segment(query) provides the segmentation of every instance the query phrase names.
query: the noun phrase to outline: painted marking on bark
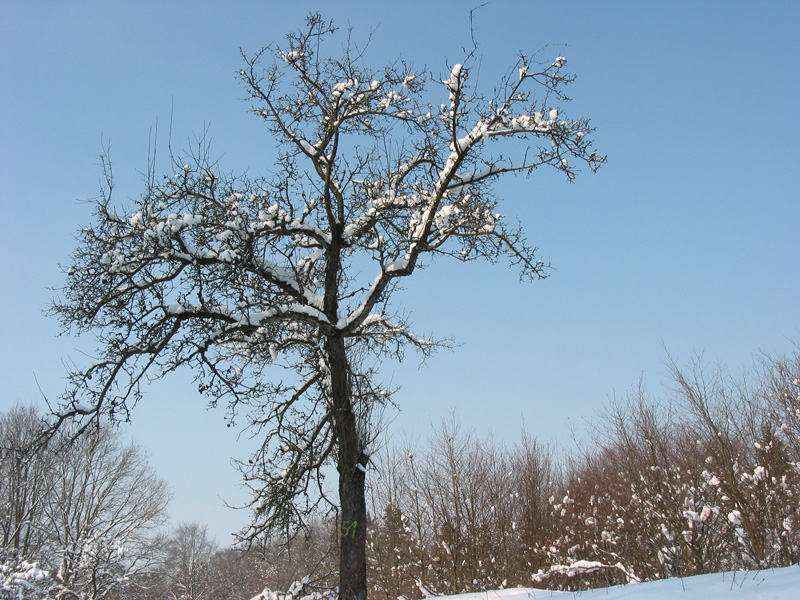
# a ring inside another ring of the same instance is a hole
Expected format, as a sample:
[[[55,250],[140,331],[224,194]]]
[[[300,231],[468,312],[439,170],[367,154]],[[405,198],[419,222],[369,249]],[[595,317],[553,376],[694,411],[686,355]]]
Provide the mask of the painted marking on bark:
[[[357,525],[358,521],[342,521],[342,531],[341,536],[346,537],[350,536],[355,538],[356,534]]]

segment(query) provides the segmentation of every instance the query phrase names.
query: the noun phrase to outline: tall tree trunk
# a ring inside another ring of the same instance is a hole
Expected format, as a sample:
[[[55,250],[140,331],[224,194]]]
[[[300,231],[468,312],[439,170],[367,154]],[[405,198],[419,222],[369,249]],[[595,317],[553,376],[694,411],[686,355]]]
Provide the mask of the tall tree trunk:
[[[365,473],[358,469],[343,469],[339,467],[339,491],[342,513],[342,522],[340,552],[340,591],[339,596],[341,600],[367,600],[366,555],[366,513],[365,490]]]
[[[341,512],[340,547],[340,570],[339,599],[344,600],[367,600],[366,559],[366,538],[365,457],[362,438],[359,434],[357,421],[352,404],[350,379],[344,339],[337,336],[326,339],[326,346],[331,374],[332,401],[334,410],[334,423],[338,444],[339,497]]]
[[[331,381],[331,400],[333,411],[333,425],[338,445],[337,467],[339,478],[339,495],[341,515],[340,544],[339,600],[367,600],[366,559],[366,537],[365,458],[362,438],[359,434],[357,421],[352,402],[352,390],[349,364],[344,337],[336,332],[326,336],[325,345]],[[328,252],[326,267],[324,306],[325,314],[333,324],[338,320],[339,282],[342,267],[341,260],[342,207],[338,207],[338,218],[334,218],[332,201],[329,197],[325,203],[330,207],[329,214],[335,234]]]

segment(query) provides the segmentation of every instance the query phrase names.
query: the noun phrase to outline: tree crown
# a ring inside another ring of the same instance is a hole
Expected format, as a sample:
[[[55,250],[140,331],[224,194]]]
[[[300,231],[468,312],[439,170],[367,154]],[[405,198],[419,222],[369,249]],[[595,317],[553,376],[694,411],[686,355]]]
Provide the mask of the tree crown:
[[[95,206],[95,222],[81,231],[79,247],[66,271],[69,279],[53,309],[66,329],[97,332],[101,356],[86,369],[72,371],[59,419],[77,418],[87,425],[105,414],[124,420],[141,393],[141,383],[186,365],[193,366],[200,391],[216,401],[227,397],[233,415],[241,404],[249,405],[249,424],[266,435],[248,478],[271,483],[254,487],[256,509],[273,506],[270,526],[295,520],[299,513],[275,508],[306,494],[339,441],[332,425],[331,367],[325,341],[344,340],[348,352],[351,408],[365,449],[374,433],[369,426],[375,410],[389,402],[392,392],[376,382],[374,357],[401,357],[409,345],[426,355],[443,342],[419,338],[389,302],[398,282],[439,254],[465,261],[508,257],[525,278],[544,277],[546,266],[527,243],[520,227],[508,225],[491,184],[502,175],[553,166],[572,181],[581,162],[594,171],[606,160],[592,149],[588,119],[568,120],[554,103],[568,100],[562,89],[574,79],[564,71],[565,57],[542,63],[522,54],[488,97],[477,92],[470,79],[476,48],[443,79],[399,61],[377,70],[367,67],[363,51],[348,39],[338,59],[322,53],[334,27],[313,14],[304,30],[288,36],[286,46],[268,46],[252,56],[242,53],[244,65],[239,74],[256,116],[263,119],[281,151],[274,175],[254,178],[222,172],[205,148],[185,159],[173,157],[174,173],[159,180],[148,175],[144,194],[135,206],[122,210],[112,204],[113,179],[107,157],[103,161],[107,185]]]

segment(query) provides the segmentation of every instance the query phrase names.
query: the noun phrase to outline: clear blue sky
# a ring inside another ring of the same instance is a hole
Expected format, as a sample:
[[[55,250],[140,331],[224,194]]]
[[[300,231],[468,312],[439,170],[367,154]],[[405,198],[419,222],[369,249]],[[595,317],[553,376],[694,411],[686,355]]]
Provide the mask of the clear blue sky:
[[[498,187],[505,215],[518,215],[539,250],[556,268],[546,281],[523,285],[506,266],[466,265],[443,261],[409,280],[403,299],[419,332],[455,337],[463,346],[436,356],[420,371],[413,356],[403,366],[387,365],[387,375],[404,387],[397,398],[403,408],[388,429],[394,441],[427,432],[453,408],[465,426],[516,440],[522,422],[535,437],[569,444],[569,422],[581,430],[613,393],[623,394],[642,376],[652,392],[663,386],[665,345],[679,362],[698,352],[738,369],[760,350],[786,352],[800,339],[800,167],[798,105],[800,82],[800,4],[793,2],[552,2],[495,0],[477,12],[475,28],[482,52],[481,76],[488,82],[514,61],[517,53],[556,43],[544,53],[566,56],[577,78],[567,114],[593,118],[598,149],[609,155],[609,163],[597,175],[583,174],[573,186],[551,172],[505,181]],[[173,148],[186,149],[192,136],[209,126],[214,151],[228,168],[264,172],[271,166],[272,142],[260,122],[250,115],[234,75],[240,66],[239,47],[252,52],[300,26],[307,12],[318,9],[361,39],[374,27],[369,61],[377,65],[400,56],[445,74],[469,42],[468,3],[451,1],[370,2],[161,2],[5,1],[0,1],[0,203],[0,275],[0,352],[1,410],[19,402],[44,404],[39,389],[54,399],[64,386],[62,361],[83,362],[92,341],[57,336],[57,323],[41,313],[63,280],[58,267],[74,249],[73,233],[91,218],[85,200],[99,193],[101,139],[110,140],[119,200],[139,196],[151,127],[157,122],[162,143],[173,111]],[[248,515],[223,509],[221,497],[235,504],[243,499],[230,457],[246,457],[252,443],[225,426],[222,410],[208,411],[185,373],[151,387],[126,431],[150,453],[154,467],[174,487],[173,520],[205,522],[223,543]]]

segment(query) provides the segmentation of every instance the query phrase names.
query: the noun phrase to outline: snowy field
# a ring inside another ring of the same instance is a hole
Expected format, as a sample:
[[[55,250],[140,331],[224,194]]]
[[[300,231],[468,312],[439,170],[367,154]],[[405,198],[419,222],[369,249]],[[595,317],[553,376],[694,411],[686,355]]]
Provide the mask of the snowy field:
[[[778,569],[763,571],[718,573],[683,578],[679,578],[579,592],[560,592],[527,588],[520,588],[456,595],[448,598],[455,600],[535,600],[549,598],[565,599],[572,598],[615,600],[669,600],[678,598],[684,600],[800,600],[800,565]]]

